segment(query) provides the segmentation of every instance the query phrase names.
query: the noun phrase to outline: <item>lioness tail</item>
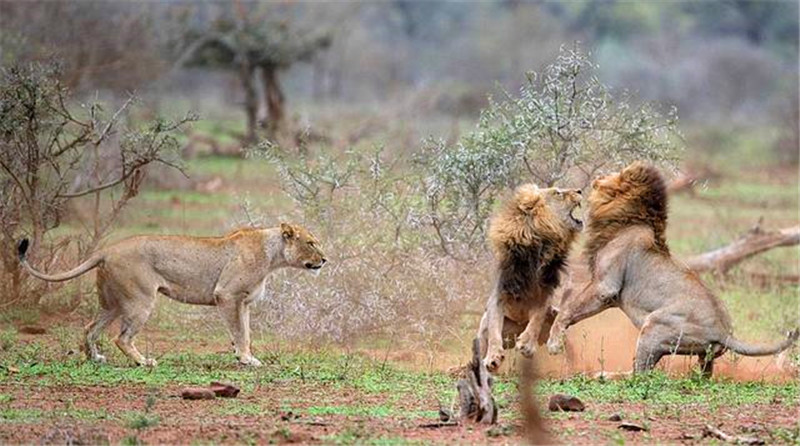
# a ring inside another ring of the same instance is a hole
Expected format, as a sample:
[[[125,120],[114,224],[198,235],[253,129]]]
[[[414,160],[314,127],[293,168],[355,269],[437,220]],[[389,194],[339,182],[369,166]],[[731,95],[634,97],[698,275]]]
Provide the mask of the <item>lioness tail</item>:
[[[737,353],[748,356],[764,356],[778,353],[788,348],[797,340],[800,335],[800,331],[796,329],[788,333],[787,338],[780,342],[770,345],[752,345],[731,337],[725,340],[722,344],[729,349]]]
[[[19,259],[24,268],[32,275],[40,279],[51,282],[57,282],[69,280],[85,273],[99,265],[103,259],[102,255],[96,253],[75,268],[69,271],[63,273],[51,275],[42,273],[32,268],[27,261],[26,256],[27,250],[29,246],[29,239],[24,239],[19,242],[17,250]]]

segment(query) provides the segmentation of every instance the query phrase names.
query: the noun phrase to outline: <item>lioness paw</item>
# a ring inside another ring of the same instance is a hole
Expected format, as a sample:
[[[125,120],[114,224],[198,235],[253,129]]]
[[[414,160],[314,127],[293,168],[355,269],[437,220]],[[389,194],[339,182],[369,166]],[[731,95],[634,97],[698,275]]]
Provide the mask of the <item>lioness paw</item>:
[[[255,367],[258,367],[262,366],[262,362],[256,358],[252,356],[248,356],[240,359],[239,362],[244,365]]]
[[[150,358],[146,358],[141,364],[142,366],[151,367],[156,367],[157,365],[157,360]]]
[[[504,359],[504,353],[500,352],[493,353],[489,352],[484,360],[484,364],[487,369],[490,373],[494,373],[498,370],[502,363]]]

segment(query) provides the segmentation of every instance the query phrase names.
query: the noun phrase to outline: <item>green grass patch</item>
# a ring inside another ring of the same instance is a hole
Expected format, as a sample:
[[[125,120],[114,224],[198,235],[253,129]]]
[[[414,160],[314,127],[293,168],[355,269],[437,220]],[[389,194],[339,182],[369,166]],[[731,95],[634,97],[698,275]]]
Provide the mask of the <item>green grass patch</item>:
[[[411,411],[399,409],[389,405],[379,405],[371,406],[359,405],[357,406],[349,405],[343,406],[313,406],[302,410],[310,416],[321,416],[332,415],[361,417],[382,418],[392,417],[403,418],[434,418],[438,416],[438,411]]]
[[[19,409],[5,408],[0,410],[0,423],[26,423],[38,421],[43,417],[43,411],[36,409]]]
[[[602,402],[638,402],[654,404],[683,404],[722,405],[737,406],[747,404],[769,403],[776,400],[789,404],[797,404],[799,387],[797,382],[779,384],[756,382],[739,382],[721,379],[708,380],[698,376],[683,378],[671,378],[659,370],[646,374],[641,374],[619,380],[608,380],[590,379],[581,375],[563,380],[545,380],[539,383],[539,392],[545,394],[566,393],[587,401]]]

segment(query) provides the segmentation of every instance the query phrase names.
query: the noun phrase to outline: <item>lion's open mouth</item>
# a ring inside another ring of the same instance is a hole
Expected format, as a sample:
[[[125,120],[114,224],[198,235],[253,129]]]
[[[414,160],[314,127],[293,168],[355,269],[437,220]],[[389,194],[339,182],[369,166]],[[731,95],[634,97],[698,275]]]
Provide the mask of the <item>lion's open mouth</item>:
[[[582,205],[578,204],[572,208],[569,215],[572,222],[577,228],[582,229],[583,227],[583,222],[581,219],[581,206]]]

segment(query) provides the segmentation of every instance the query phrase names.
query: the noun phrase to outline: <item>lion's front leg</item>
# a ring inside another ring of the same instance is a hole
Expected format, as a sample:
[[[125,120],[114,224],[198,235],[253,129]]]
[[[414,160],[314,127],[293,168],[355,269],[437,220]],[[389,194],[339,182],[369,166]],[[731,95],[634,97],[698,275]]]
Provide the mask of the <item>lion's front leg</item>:
[[[541,330],[548,312],[548,308],[536,307],[529,312],[529,320],[525,329],[518,337],[516,341],[516,349],[524,356],[528,358],[532,357],[536,350],[536,345],[540,335]]]
[[[611,291],[603,287],[603,283],[597,284],[593,282],[584,288],[582,292],[574,298],[567,302],[562,303],[562,307],[558,313],[550,331],[547,347],[550,354],[557,354],[563,351],[565,335],[567,328],[583,320],[601,312],[613,306],[613,299],[618,290]]]
[[[504,359],[502,334],[504,317],[504,312],[496,292],[494,293],[487,304],[486,310],[482,318],[480,326],[479,333],[481,352],[485,366],[492,374],[498,370]]]

